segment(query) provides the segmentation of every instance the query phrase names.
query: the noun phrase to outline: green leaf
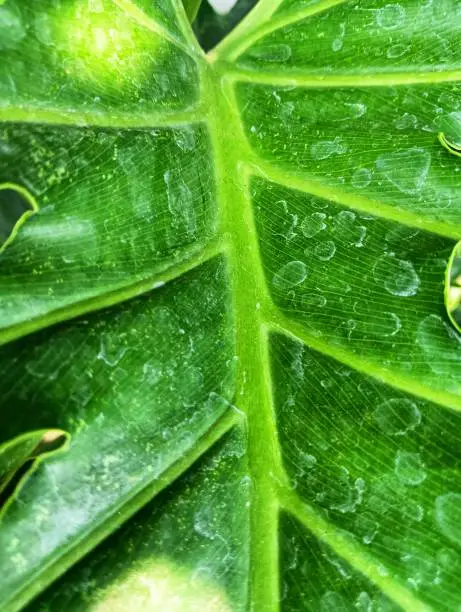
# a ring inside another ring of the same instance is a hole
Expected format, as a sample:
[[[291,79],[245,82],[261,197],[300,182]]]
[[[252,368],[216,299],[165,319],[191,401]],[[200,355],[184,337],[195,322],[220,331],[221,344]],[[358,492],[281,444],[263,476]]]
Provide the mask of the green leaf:
[[[0,258],[0,329],[1,352],[0,479],[13,485],[12,474],[23,474],[3,506],[0,527],[0,583],[3,610],[193,610],[266,612],[312,610],[455,610],[459,606],[461,554],[461,338],[456,327],[460,197],[460,158],[457,148],[461,109],[461,15],[456,0],[420,1],[262,0],[207,57],[199,48],[180,0],[100,0],[67,2],[5,0],[0,7],[0,186],[11,185],[39,210],[17,225]],[[42,432],[58,430],[71,438],[65,448],[41,457],[24,473]]]
[[[201,2],[201,0],[183,0],[183,5],[190,22],[193,23],[195,19],[200,8]]]

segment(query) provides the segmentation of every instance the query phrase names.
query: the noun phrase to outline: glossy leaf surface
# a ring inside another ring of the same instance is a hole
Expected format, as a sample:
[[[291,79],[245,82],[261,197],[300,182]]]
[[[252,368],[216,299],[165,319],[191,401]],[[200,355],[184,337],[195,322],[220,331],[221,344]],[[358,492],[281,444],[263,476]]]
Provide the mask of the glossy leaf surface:
[[[120,0],[7,2],[0,4],[0,193],[21,193],[35,214],[22,220],[0,255],[1,424],[0,489],[22,476],[2,509],[0,528],[0,587],[4,610],[208,610],[215,611],[388,610],[456,610],[461,598],[458,576],[461,563],[461,347],[454,291],[457,285],[461,160],[454,145],[461,124],[459,2],[405,2],[264,0],[206,57],[199,48],[180,0]],[[45,431],[66,432],[71,440],[58,451],[42,455],[23,473]]]

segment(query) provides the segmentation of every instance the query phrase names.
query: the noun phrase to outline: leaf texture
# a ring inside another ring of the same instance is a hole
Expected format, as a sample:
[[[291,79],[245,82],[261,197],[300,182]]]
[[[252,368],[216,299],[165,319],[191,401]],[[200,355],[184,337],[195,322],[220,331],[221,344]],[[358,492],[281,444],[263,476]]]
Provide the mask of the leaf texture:
[[[0,466],[20,463],[36,433],[56,428],[72,436],[67,448],[35,462],[3,509],[0,527],[0,584],[4,610],[117,609],[244,611],[358,610],[456,610],[459,604],[461,551],[460,338],[444,307],[444,283],[448,262],[460,237],[459,157],[441,144],[438,134],[461,123],[459,22],[461,15],[457,0],[421,1],[262,0],[207,57],[200,51],[180,1],[120,0],[22,3],[6,0],[0,11],[0,93],[0,185],[14,185],[39,206],[0,255],[2,396]]]

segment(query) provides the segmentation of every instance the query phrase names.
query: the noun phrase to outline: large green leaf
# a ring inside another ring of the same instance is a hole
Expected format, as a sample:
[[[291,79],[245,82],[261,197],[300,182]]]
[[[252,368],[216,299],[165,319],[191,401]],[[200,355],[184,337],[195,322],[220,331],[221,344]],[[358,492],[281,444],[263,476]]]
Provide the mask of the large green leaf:
[[[0,588],[3,610],[134,610],[289,611],[312,610],[457,610],[461,600],[461,339],[454,325],[453,293],[443,280],[457,277],[452,253],[461,234],[460,163],[456,145],[461,123],[461,12],[458,0],[385,0],[263,0],[208,57],[199,49],[180,0],[117,0],[5,0],[0,5],[0,190],[18,193],[40,210],[14,227],[14,235],[0,256],[1,395],[0,486],[11,492],[3,507],[0,529]],[[70,442],[60,449],[37,454],[46,431],[70,434]]]

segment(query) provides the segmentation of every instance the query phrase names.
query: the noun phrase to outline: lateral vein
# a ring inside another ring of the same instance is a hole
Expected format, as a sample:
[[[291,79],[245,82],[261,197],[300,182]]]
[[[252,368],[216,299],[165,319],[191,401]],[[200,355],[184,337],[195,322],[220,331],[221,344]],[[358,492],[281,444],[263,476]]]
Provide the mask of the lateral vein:
[[[278,168],[272,164],[265,161],[253,155],[253,159],[249,164],[253,175],[258,176],[286,187],[304,192],[320,198],[329,200],[342,206],[397,222],[401,224],[457,240],[461,238],[461,227],[447,223],[433,220],[428,220],[415,213],[351,192],[344,191],[312,179],[303,177]]]
[[[333,346],[306,331],[302,325],[290,319],[274,307],[270,307],[265,314],[267,327],[271,330],[292,338],[301,342],[322,354],[332,358],[339,362],[352,368],[357,371],[374,378],[391,387],[428,401],[434,402],[444,408],[448,408],[457,411],[461,411],[461,397],[453,395],[448,392],[434,389],[417,380],[394,371],[387,370],[378,364],[358,356],[350,351],[337,346]]]
[[[0,123],[30,123],[48,125],[81,127],[122,128],[141,129],[163,127],[173,127],[186,124],[199,123],[205,119],[201,109],[196,109],[164,114],[145,114],[141,115],[120,113],[110,111],[103,113],[95,111],[73,111],[69,109],[47,108],[24,106],[12,107],[3,105],[0,109]]]
[[[282,507],[291,514],[302,524],[318,539],[326,543],[334,552],[378,587],[388,598],[408,612],[430,612],[431,608],[425,604],[406,588],[398,582],[393,577],[380,572],[379,565],[374,558],[363,550],[349,537],[342,534],[327,521],[323,518],[311,507],[304,503],[290,491],[284,489],[279,492]]]
[[[168,282],[172,281],[219,255],[225,251],[225,244],[221,241],[213,241],[198,253],[194,251],[179,264],[171,266],[148,277],[117,288],[107,293],[79,301],[37,317],[0,330],[0,346],[43,328],[54,324],[72,319],[78,316],[112,306],[149,292]]]

